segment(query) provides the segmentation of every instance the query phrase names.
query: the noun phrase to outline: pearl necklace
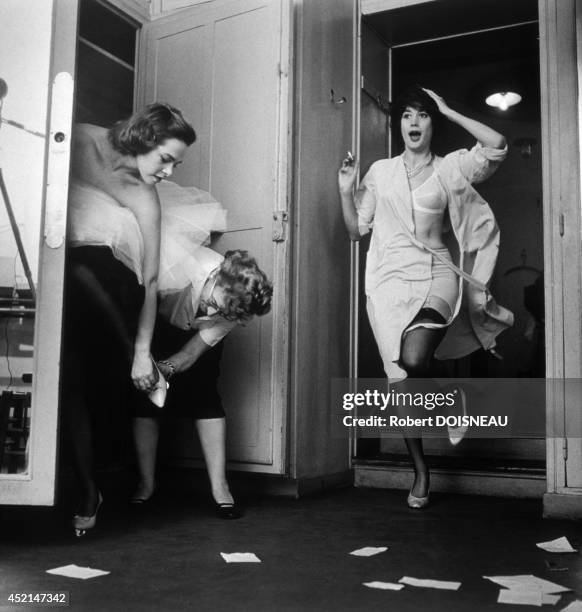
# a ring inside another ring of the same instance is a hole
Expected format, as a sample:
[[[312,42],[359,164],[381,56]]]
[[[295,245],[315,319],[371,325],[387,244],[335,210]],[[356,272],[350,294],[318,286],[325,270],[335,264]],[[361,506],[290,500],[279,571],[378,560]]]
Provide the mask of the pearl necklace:
[[[412,169],[409,168],[403,157],[404,164],[408,180],[418,175],[427,167],[431,164],[435,156],[431,153],[426,161],[422,162],[419,165]]]

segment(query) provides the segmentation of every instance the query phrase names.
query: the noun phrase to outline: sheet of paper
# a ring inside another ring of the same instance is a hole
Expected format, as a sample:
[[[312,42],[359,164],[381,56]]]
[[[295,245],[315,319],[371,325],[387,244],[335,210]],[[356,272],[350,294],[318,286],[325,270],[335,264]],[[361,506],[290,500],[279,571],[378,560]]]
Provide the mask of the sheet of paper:
[[[220,554],[227,563],[261,563],[261,560],[253,553],[248,552],[240,553],[242,552],[229,553],[225,553],[221,552]]]
[[[373,547],[369,546],[365,547],[350,552],[351,555],[368,557],[387,551],[387,547]]]
[[[399,583],[417,587],[450,590],[457,590],[461,586],[461,582],[446,581],[427,579],[419,579],[417,578],[404,576],[399,581]]]
[[[399,584],[388,582],[377,581],[363,583],[363,585],[372,588],[380,589],[385,590],[392,590],[396,591],[400,590],[404,588],[404,584]]]
[[[570,543],[566,537],[563,536],[551,541],[536,543],[536,546],[548,552],[557,553],[569,553],[578,552],[577,549],[573,548]]]
[[[555,595],[546,593],[542,593],[542,604],[545,605],[556,605],[559,601],[561,599],[561,595]]]
[[[536,590],[552,594],[567,592],[573,590],[571,589],[532,575],[516,575],[514,576],[483,576],[483,578],[491,581],[507,589],[519,590],[523,591],[532,590]]]
[[[111,572],[91,568],[89,567],[81,567],[74,564],[55,568],[46,571],[46,573],[80,579],[84,580],[109,574]]]
[[[542,592],[534,590],[512,589],[501,589],[499,592],[497,602],[506,604],[523,605],[542,606]]]
[[[560,611],[562,612],[582,612],[582,600],[576,600],[572,602],[567,606]]]

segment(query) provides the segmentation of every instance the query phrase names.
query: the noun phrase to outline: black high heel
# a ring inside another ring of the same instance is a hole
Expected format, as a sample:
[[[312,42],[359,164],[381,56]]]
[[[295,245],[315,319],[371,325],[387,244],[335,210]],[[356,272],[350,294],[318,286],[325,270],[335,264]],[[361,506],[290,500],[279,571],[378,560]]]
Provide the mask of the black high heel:
[[[150,496],[146,497],[140,497],[134,496],[130,498],[129,503],[133,508],[145,508],[151,506],[155,500],[156,495],[154,491]]]
[[[241,518],[243,514],[242,508],[235,502],[224,502],[222,503],[214,502],[215,510],[217,516],[222,519],[227,520],[233,520]]]

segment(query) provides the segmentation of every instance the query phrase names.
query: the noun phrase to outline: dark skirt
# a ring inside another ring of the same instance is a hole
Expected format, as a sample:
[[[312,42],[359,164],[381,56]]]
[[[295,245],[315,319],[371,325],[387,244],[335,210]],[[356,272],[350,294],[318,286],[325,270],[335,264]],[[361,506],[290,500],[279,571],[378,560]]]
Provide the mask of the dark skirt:
[[[131,415],[148,417],[177,416],[205,419],[225,417],[217,387],[222,343],[210,348],[189,370],[172,377],[165,407],[161,410],[152,404],[145,393],[136,390],[130,377],[133,348],[139,316],[144,301],[144,288],[139,283],[135,274],[116,258],[107,246],[69,247],[67,254],[64,323],[62,383],[64,410],[73,409],[79,401],[84,401],[94,415],[99,415],[101,421],[112,423],[118,418],[120,422]],[[156,360],[164,359],[181,349],[194,333],[174,327],[158,316],[152,343],[152,353]],[[96,299],[95,292],[101,292],[100,299]]]
[[[144,394],[137,394],[135,405],[135,416],[144,417],[188,417],[196,419],[210,419],[221,418],[225,416],[217,385],[222,347],[222,341],[205,352],[190,369],[175,375],[171,378],[166,403],[163,409],[159,409],[150,402]],[[158,316],[152,346],[152,351],[157,361],[167,358],[181,349],[187,341],[191,339],[196,332],[182,330],[169,324]]]
[[[94,246],[68,248],[66,266],[63,335],[62,372],[64,390],[81,392],[91,400],[100,400],[108,396],[115,397],[117,388],[130,389],[134,386],[130,378],[132,352],[138,321],[144,298],[144,288],[139,283],[135,274],[116,258],[108,247]]]

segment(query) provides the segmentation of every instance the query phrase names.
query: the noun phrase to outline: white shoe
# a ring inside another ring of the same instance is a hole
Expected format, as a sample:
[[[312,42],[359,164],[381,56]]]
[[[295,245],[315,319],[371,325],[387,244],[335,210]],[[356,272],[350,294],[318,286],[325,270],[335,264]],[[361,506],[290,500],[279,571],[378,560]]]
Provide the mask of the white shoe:
[[[452,445],[455,446],[461,442],[465,435],[467,431],[468,427],[467,425],[462,425],[458,427],[447,426],[449,439]],[[466,395],[464,391],[461,387],[457,387],[462,405],[462,413],[463,417],[467,417],[466,400]]]
[[[86,532],[94,528],[96,524],[97,514],[103,502],[103,498],[101,492],[98,492],[98,502],[94,514],[90,516],[83,516],[75,514],[72,522],[76,537],[80,537],[85,536]]]
[[[155,362],[153,362],[155,368],[158,374],[158,379],[153,389],[148,393],[148,397],[151,402],[159,408],[163,408],[166,400],[167,392],[169,387],[169,383],[165,379],[163,375],[160,371]]]

